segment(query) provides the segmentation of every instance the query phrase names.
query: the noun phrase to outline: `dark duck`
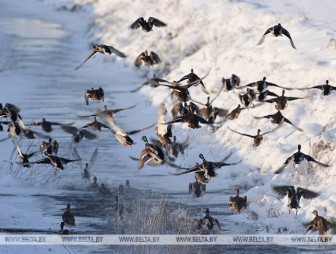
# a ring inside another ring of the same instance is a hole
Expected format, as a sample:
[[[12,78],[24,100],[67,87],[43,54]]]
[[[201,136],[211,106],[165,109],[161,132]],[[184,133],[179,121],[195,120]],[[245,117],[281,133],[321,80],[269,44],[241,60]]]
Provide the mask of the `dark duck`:
[[[238,134],[249,137],[253,139],[253,145],[254,147],[258,147],[261,143],[263,140],[263,136],[267,134],[272,132],[278,128],[276,128],[274,129],[263,133],[262,134],[260,129],[257,130],[257,134],[256,135],[252,135],[244,133],[238,132],[230,128],[228,128],[232,131]]]
[[[208,230],[211,230],[215,227],[213,226],[217,226],[220,231],[221,229],[218,219],[215,218],[210,215],[210,212],[208,208],[206,208],[205,213],[206,214],[203,218],[195,220],[197,229],[200,230],[204,227]]]
[[[305,88],[303,89],[318,89],[322,90],[322,95],[326,96],[329,95],[330,95],[331,91],[336,90],[336,87],[329,85],[329,80],[326,80],[326,84],[314,86],[313,87]],[[301,90],[303,90],[302,88]]]
[[[283,197],[287,196],[288,200],[288,204],[287,205],[289,214],[291,211],[291,209],[296,209],[296,214],[297,216],[298,209],[301,208],[300,205],[300,200],[302,196],[306,199],[311,199],[315,198],[320,195],[319,194],[315,192],[299,187],[296,188],[296,191],[294,186],[290,186],[285,185],[281,186],[273,186],[273,190]]]
[[[237,75],[233,74],[232,74],[230,78],[226,79],[223,76],[222,81],[222,85],[224,90],[227,91],[233,90],[234,88],[239,87],[240,83],[240,79]]]
[[[93,100],[100,100],[104,101],[104,91],[101,87],[98,89],[91,88],[91,90],[87,90],[84,96],[86,104],[87,105],[89,105],[89,101],[90,99]]]
[[[195,74],[193,69],[191,69],[191,72],[189,74],[185,75],[178,81],[176,82],[178,83],[183,82],[181,81],[187,80],[188,84],[193,83],[195,87],[196,86],[200,84],[204,93],[209,94],[209,93],[206,88],[202,80],[206,77],[209,73],[202,78]]]
[[[284,163],[275,173],[276,174],[277,174],[281,173],[288,164],[292,161],[294,165],[294,166],[298,165],[304,161],[305,160],[307,160],[309,162],[313,162],[323,167],[329,167],[330,165],[322,163],[318,161],[317,161],[313,158],[312,157],[301,152],[301,146],[299,143],[298,147],[298,151],[293,154],[289,157],[288,157]]]
[[[288,105],[288,101],[291,101],[299,99],[304,99],[301,97],[289,97],[285,96],[285,90],[282,90],[282,95],[276,98],[269,99],[264,101],[268,103],[276,103],[275,108],[278,110],[284,110]]]
[[[62,219],[66,226],[67,225],[73,226],[77,225],[75,223],[75,218],[71,210],[71,205],[69,204],[67,204],[67,207],[65,212],[63,213],[62,218]]]
[[[295,50],[296,48],[292,39],[289,32],[284,28],[282,27],[280,23],[279,24],[274,26],[267,29],[257,44],[257,45],[261,45],[264,41],[267,35],[271,34],[276,37],[284,35],[285,36],[290,40],[291,45]]]
[[[247,196],[241,197],[239,195],[240,192],[238,188],[236,190],[236,196],[232,197],[232,195],[229,199],[229,203],[230,209],[233,213],[240,213],[241,209],[245,208],[246,210],[247,206]]]
[[[146,66],[151,67],[154,65],[161,63],[161,59],[160,58],[156,53],[152,51],[149,52],[146,50],[140,54],[135,60],[135,66],[139,68],[143,62]]]
[[[141,17],[136,20],[136,21],[131,24],[130,28],[133,29],[137,29],[141,27],[144,32],[150,32],[154,26],[157,27],[163,27],[167,25],[163,22],[155,18],[151,17],[149,17],[147,21],[142,17]]]
[[[318,214],[317,210],[314,210],[313,213],[315,216],[315,217],[309,224],[306,230],[305,234],[306,234],[310,231],[315,230],[317,230],[319,235],[322,235],[326,233],[332,225],[328,220]]]
[[[206,190],[206,184],[199,182],[196,177],[196,181],[191,183],[189,183],[189,194],[193,197],[201,197],[205,194]]]
[[[80,69],[89,59],[93,57],[96,53],[107,54],[111,55],[113,53],[119,56],[120,57],[125,58],[126,56],[125,54],[115,48],[114,47],[102,44],[98,44],[100,45],[93,45],[93,49],[87,58],[78,66],[74,69],[76,70]]]

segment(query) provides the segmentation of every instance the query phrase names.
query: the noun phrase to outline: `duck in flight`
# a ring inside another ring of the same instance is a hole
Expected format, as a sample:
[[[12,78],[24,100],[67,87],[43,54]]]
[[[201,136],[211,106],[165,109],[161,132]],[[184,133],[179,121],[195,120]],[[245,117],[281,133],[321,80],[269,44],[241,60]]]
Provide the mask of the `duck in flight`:
[[[267,35],[271,34],[276,37],[284,35],[285,36],[290,40],[291,45],[295,50],[296,48],[292,39],[289,32],[284,28],[282,27],[280,23],[279,24],[274,26],[267,29],[257,44],[257,45],[261,45],[264,41]]]
[[[266,100],[264,100],[265,102],[270,103],[276,103],[275,108],[278,110],[282,110],[286,108],[288,104],[288,101],[291,101],[299,99],[303,99],[303,97],[289,97],[285,96],[285,90],[282,90],[282,95],[278,97]]]
[[[258,147],[261,143],[263,140],[263,136],[276,130],[277,128],[274,129],[263,133],[262,134],[260,129],[257,130],[257,134],[256,135],[252,135],[239,132],[234,130],[230,128],[228,128],[232,131],[238,134],[252,138],[253,138],[254,142],[253,145],[254,147]]]
[[[142,17],[139,17],[136,21],[131,24],[130,28],[133,29],[138,29],[140,26],[144,32],[150,32],[154,26],[157,27],[163,27],[167,25],[163,22],[157,19],[158,18],[149,17],[147,21]]]
[[[276,171],[275,170],[275,174],[277,174],[281,173],[288,164],[292,161],[294,165],[294,166],[298,165],[305,160],[306,160],[309,162],[313,162],[323,167],[329,167],[330,165],[322,163],[318,161],[317,161],[313,158],[312,157],[301,152],[301,146],[299,143],[298,147],[298,151],[293,154],[289,157],[288,157],[282,166]]]
[[[234,213],[240,213],[241,209],[245,208],[246,210],[247,206],[247,196],[241,197],[239,196],[239,192],[240,192],[238,188],[236,190],[236,196],[232,197],[233,196],[230,196],[229,201],[230,210]]]
[[[146,50],[140,54],[136,59],[134,65],[139,68],[140,67],[143,62],[146,66],[151,67],[154,65],[161,63],[161,59],[160,58],[156,53],[152,51],[149,52]]]

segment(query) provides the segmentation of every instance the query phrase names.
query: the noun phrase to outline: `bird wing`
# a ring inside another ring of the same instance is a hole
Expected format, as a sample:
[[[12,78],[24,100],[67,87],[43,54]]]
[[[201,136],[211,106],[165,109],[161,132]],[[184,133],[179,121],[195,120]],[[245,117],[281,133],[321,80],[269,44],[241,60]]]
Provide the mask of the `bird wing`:
[[[296,49],[296,48],[292,39],[290,35],[290,34],[286,29],[282,28],[282,33],[287,37],[290,39],[291,46],[295,49]]]
[[[160,57],[154,52],[151,51],[150,54],[150,58],[156,63],[160,63],[161,61]]]
[[[193,172],[202,172],[205,170],[201,168],[198,167],[198,166],[194,166],[196,167],[190,168],[189,169],[185,171],[180,173],[175,173],[171,175],[180,175],[187,174]]]
[[[131,135],[142,131],[147,129],[151,128],[157,124],[155,123],[151,125],[143,128],[141,129],[133,130],[131,131],[127,131],[126,134]]]
[[[328,167],[331,165],[325,164],[320,162],[315,160],[315,159],[308,155],[306,155],[304,154],[305,159],[310,162],[311,161],[316,163],[323,167]]]
[[[99,110],[100,109],[96,109],[95,112],[95,114],[102,118],[103,120],[109,127],[111,129],[116,133],[120,135],[125,136],[128,134],[118,126],[117,125],[114,120],[113,116],[111,116],[107,113]]]
[[[272,187],[275,192],[279,194],[279,195],[284,197],[285,196],[289,193],[286,192],[295,193],[295,191],[294,186],[287,185],[283,185],[281,186],[274,186]]]
[[[58,157],[58,159],[62,162],[60,163],[65,164],[76,161],[79,161],[81,159],[73,159],[73,160],[61,157]]]
[[[277,127],[269,131],[265,132],[259,135],[261,135],[262,136],[266,134],[270,133],[276,130],[282,126],[280,125],[277,126]]]
[[[80,134],[87,139],[91,140],[97,138],[97,135],[84,129],[82,129],[81,131],[80,129]]]
[[[131,29],[136,29],[140,27],[141,25],[145,23],[145,21],[143,17],[138,18],[135,22],[133,22],[130,26]]]
[[[319,193],[315,192],[299,187],[298,186],[297,191],[298,195],[302,196],[307,199],[312,199],[317,197],[318,195],[319,197]]]
[[[288,118],[283,117],[283,121],[290,124],[296,129],[299,131],[303,132],[304,131],[300,128],[296,126],[287,119]]]
[[[251,135],[243,133],[238,132],[234,130],[229,127],[228,127],[231,131],[241,135],[246,136],[251,138],[255,138],[257,136],[255,135]]]
[[[281,173],[284,169],[289,163],[293,158],[294,155],[290,155],[292,156],[288,157],[282,166],[273,173],[277,174]]]
[[[167,109],[164,103],[161,103],[159,106],[159,108],[157,114],[157,133],[161,135],[165,135],[168,131],[168,124],[166,122]]]
[[[92,51],[89,55],[80,65],[75,68],[75,70],[77,70],[81,68],[91,57],[97,53],[97,52],[95,49],[93,50]]]
[[[138,67],[142,64],[142,60],[146,58],[144,57],[146,57],[144,52],[142,52],[136,59],[134,64],[135,64],[136,67]]]
[[[91,157],[87,167],[86,170],[89,171],[90,171],[91,168],[95,162],[98,154],[98,148],[96,148]]]
[[[35,164],[51,164],[49,157],[45,158],[43,158],[39,160],[34,162],[30,162],[30,163]]]
[[[265,31],[265,32],[261,38],[258,42],[257,45],[261,45],[265,39],[268,34],[272,32],[273,27],[269,28]]]
[[[70,134],[75,135],[78,133],[79,129],[73,126],[64,125],[64,126],[62,125],[61,127],[65,132]]]
[[[126,58],[126,55],[120,51],[115,48],[111,46],[108,46],[108,47],[111,51],[112,52],[119,56],[119,57]]]
[[[153,25],[157,27],[162,27],[167,25],[163,22],[155,18],[151,17],[149,17],[148,20],[149,26],[152,27]]]

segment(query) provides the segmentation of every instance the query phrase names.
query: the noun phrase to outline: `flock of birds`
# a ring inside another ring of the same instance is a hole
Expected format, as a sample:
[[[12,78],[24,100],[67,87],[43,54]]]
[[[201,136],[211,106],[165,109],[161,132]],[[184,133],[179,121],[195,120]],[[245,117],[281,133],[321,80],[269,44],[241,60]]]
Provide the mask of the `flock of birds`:
[[[212,131],[216,131],[224,121],[238,118],[241,111],[248,108],[260,106],[264,103],[275,103],[276,113],[262,116],[254,117],[257,119],[266,118],[278,126],[270,131],[262,133],[259,128],[256,135],[241,132],[231,129],[232,132],[253,139],[253,147],[262,145],[263,136],[275,131],[285,123],[292,125],[297,131],[304,131],[289,120],[282,113],[290,101],[304,99],[304,97],[286,97],[285,90],[293,90],[267,81],[265,77],[261,80],[250,83],[244,86],[240,86],[240,78],[234,74],[228,79],[222,78],[222,87],[216,95],[211,99],[203,81],[209,73],[200,78],[192,68],[190,72],[175,81],[170,81],[154,76],[139,87],[129,92],[135,93],[145,86],[154,88],[164,87],[171,91],[171,97],[174,104],[171,110],[172,120],[167,120],[168,111],[166,103],[161,103],[157,111],[157,122],[149,126],[130,131],[125,131],[116,124],[115,117],[116,112],[133,109],[136,105],[127,108],[109,109],[104,105],[104,110],[96,109],[93,114],[78,117],[84,118],[91,117],[95,120],[79,128],[72,126],[75,122],[67,123],[50,122],[43,118],[41,122],[34,122],[29,126],[41,126],[44,133],[37,132],[28,127],[23,121],[18,107],[8,102],[5,106],[0,103],[0,131],[4,130],[2,125],[7,125],[7,137],[2,140],[12,139],[18,154],[18,162],[23,167],[29,168],[36,164],[51,164],[55,170],[63,170],[65,164],[73,162],[81,163],[80,155],[75,159],[69,159],[58,156],[59,143],[48,135],[53,130],[53,126],[60,126],[67,133],[72,135],[73,143],[78,143],[85,138],[90,140],[97,138],[97,133],[104,128],[113,132],[116,139],[124,146],[132,146],[134,142],[131,135],[151,128],[156,125],[157,139],[148,140],[146,136],[142,137],[144,147],[138,158],[130,156],[131,159],[138,161],[138,168],[142,169],[146,165],[157,166],[165,164],[183,171],[173,174],[178,175],[193,173],[195,177],[195,182],[189,183],[189,193],[196,198],[204,195],[206,191],[206,186],[216,174],[217,169],[227,166],[236,165],[242,161],[226,162],[230,157],[231,152],[221,160],[213,162],[206,159],[203,154],[199,154],[200,162],[196,162],[193,167],[186,168],[175,164],[175,159],[184,153],[190,142],[189,138],[181,142],[177,142],[177,138],[173,135],[172,126],[178,123],[186,123],[190,129],[200,128],[204,125],[210,126]],[[318,197],[318,193],[300,187],[288,186],[273,186],[274,191],[281,196],[287,196],[289,212],[293,209],[299,210],[301,197],[308,199]],[[230,112],[226,109],[216,107],[212,105],[221,92],[246,88],[246,93],[240,93],[238,98],[240,102],[235,109]],[[330,165],[318,161],[300,151],[302,146],[298,144],[298,151],[290,156],[274,174],[280,174],[290,162],[297,165],[305,160],[316,163],[324,168]],[[79,69],[97,53],[106,54],[115,54],[119,57],[126,58],[125,54],[111,46],[101,44],[93,46],[93,50],[88,56],[75,70]],[[141,27],[144,32],[150,32],[155,27],[165,27],[165,23],[150,16],[147,21],[141,17],[130,26],[131,29],[137,29]],[[40,138],[49,140],[40,142],[40,151],[28,153],[23,153],[19,144],[21,136],[28,139]],[[145,50],[135,60],[135,66],[140,67],[142,63],[146,66],[152,66],[161,62],[160,57],[154,52],[149,52]],[[307,226],[307,232],[316,228],[320,234],[327,232],[331,224],[314,210],[315,219]],[[247,209],[247,196],[241,197],[238,188],[235,195],[229,198],[230,209],[235,213],[240,213],[242,209]],[[268,35],[279,36],[283,35],[289,38],[292,47],[296,49],[289,32],[279,24],[266,30],[258,45],[262,44]],[[220,229],[219,221],[211,216],[208,208],[205,217],[195,220],[198,229],[204,227],[210,230],[216,225]],[[92,88],[86,91],[84,96],[86,105],[92,100],[104,101],[104,89],[100,87],[96,89]],[[201,103],[190,97],[189,88],[200,86],[207,97],[206,103]],[[76,225],[68,203],[60,229],[66,233],[64,225]],[[331,86],[327,79],[326,84],[303,89],[321,89],[323,95],[329,95],[336,87]],[[85,166],[83,173],[84,178],[90,178],[90,170],[97,156],[96,149],[89,162]],[[283,88],[281,96],[267,89],[271,87]],[[42,158],[31,162],[31,157],[41,153]],[[97,184],[96,176],[93,184]],[[259,105],[253,105],[256,101]],[[94,132],[89,131],[90,127]],[[78,154],[75,148],[74,152]]]

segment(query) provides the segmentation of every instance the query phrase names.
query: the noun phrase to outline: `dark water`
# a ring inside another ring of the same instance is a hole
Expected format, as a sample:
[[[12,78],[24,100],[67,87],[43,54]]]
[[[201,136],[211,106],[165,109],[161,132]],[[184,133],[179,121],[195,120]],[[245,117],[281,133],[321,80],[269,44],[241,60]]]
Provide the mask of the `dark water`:
[[[102,107],[103,103],[93,102],[86,106],[83,97],[85,90],[93,87],[104,86],[106,98],[104,103],[113,108],[132,105],[136,99],[138,105],[135,110],[118,114],[118,121],[124,129],[139,127],[137,123],[141,118],[147,118],[149,123],[156,122],[153,108],[145,96],[130,97],[127,93],[115,93],[114,91],[130,90],[143,82],[142,78],[135,75],[134,70],[121,61],[111,58],[108,71],[100,63],[76,72],[72,69],[86,57],[90,50],[86,36],[87,26],[81,22],[82,13],[74,13],[63,11],[50,11],[49,7],[35,1],[30,1],[21,6],[20,1],[1,2],[2,6],[0,13],[0,36],[2,43],[0,69],[0,86],[3,90],[0,102],[11,102],[22,108],[21,113],[25,123],[45,117],[50,121],[69,122],[76,121],[75,126],[81,127],[92,119],[79,119],[75,115],[92,113],[95,107]],[[237,223],[231,220],[227,202],[223,201],[222,195],[228,196],[229,191],[208,192],[204,198],[198,200],[190,198],[188,194],[188,185],[170,187],[175,178],[168,176],[169,168],[162,167],[162,171],[137,171],[135,162],[130,161],[129,155],[138,156],[141,145],[130,148],[121,147],[109,131],[99,133],[99,140],[81,142],[77,147],[84,163],[88,161],[95,148],[99,146],[99,154],[91,174],[97,176],[99,183],[103,182],[111,188],[112,194],[104,196],[95,191],[89,189],[90,182],[82,178],[82,167],[76,163],[68,165],[63,172],[56,172],[45,166],[37,166],[28,171],[16,165],[2,164],[2,168],[24,183],[24,187],[12,195],[10,188],[1,192],[4,202],[22,202],[22,195],[27,187],[30,204],[22,204],[23,209],[38,209],[46,221],[50,219],[52,226],[44,229],[39,227],[40,232],[57,232],[61,215],[67,203],[71,203],[79,222],[76,228],[70,229],[75,233],[95,233],[99,234],[130,233],[138,233],[137,228],[123,225],[127,219],[121,220],[115,216],[115,197],[117,185],[125,183],[126,179],[130,180],[132,188],[125,201],[129,207],[135,198],[141,203],[141,210],[163,200],[164,205],[172,211],[180,208],[190,212],[192,217],[197,215],[208,206],[221,224],[223,234],[241,233],[252,234],[259,230],[258,226],[248,223]],[[65,253],[131,253],[205,253],[280,253],[315,252],[310,249],[280,247],[274,246],[222,246],[192,247],[188,246],[122,247],[111,246],[93,247],[72,246],[61,250]],[[74,156],[70,148],[71,142],[70,135],[64,133],[56,126],[51,135],[60,142],[60,155],[67,158]],[[2,152],[1,160],[9,160],[12,152],[12,143],[8,141],[0,144]],[[10,221],[1,223],[2,228],[12,229],[17,228],[19,232],[35,232],[32,228],[24,230],[24,226],[14,225]],[[26,247],[16,246],[2,249],[11,253],[18,252],[35,251]],[[25,140],[21,143],[24,151],[28,148],[32,150],[37,149],[38,141],[29,142]],[[140,134],[133,137],[138,143],[142,142]],[[130,221],[131,215],[124,215]],[[24,219],[18,221],[24,225]],[[131,113],[133,120],[128,120]],[[40,7],[38,12],[33,8]]]

